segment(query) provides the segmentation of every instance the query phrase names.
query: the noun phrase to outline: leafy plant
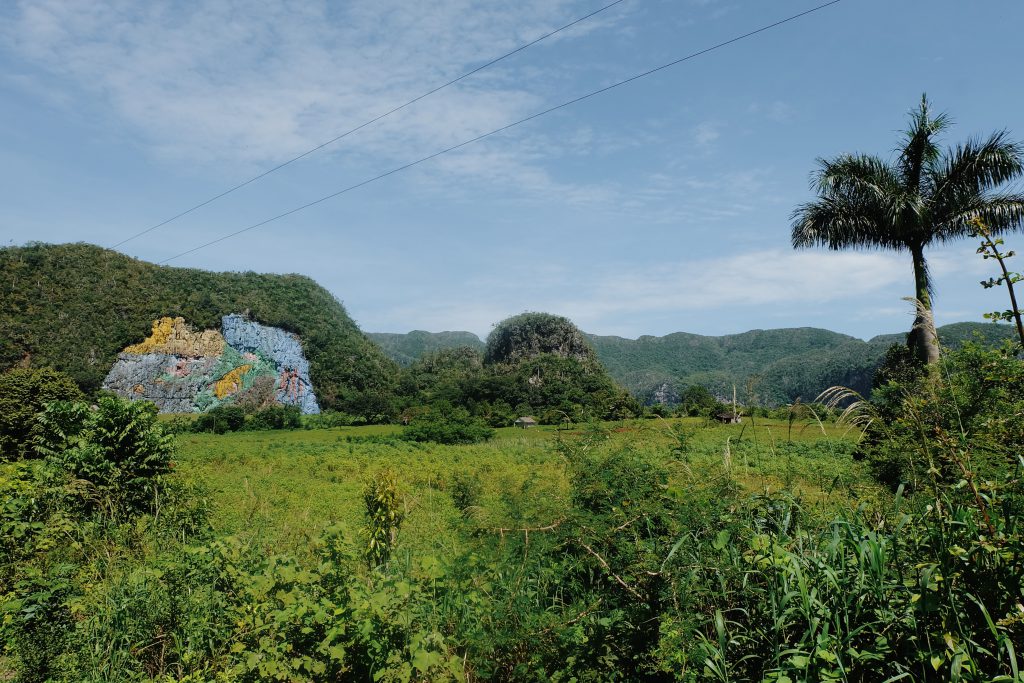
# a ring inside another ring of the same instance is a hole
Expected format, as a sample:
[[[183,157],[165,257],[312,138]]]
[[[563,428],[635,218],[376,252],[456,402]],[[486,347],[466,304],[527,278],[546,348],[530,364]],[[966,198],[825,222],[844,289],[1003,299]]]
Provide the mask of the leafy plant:
[[[366,524],[365,529],[366,545],[365,556],[370,569],[386,566],[397,542],[398,533],[405,518],[404,504],[395,474],[389,470],[383,470],[376,473],[371,481],[364,487],[363,496],[366,514]]]
[[[25,369],[19,368],[0,374],[0,460],[33,457],[32,441],[38,435],[39,427],[34,417],[53,401],[79,401],[85,398],[73,380],[64,374],[49,368]]]
[[[1006,265],[1006,260],[1016,255],[1014,251],[1003,252],[999,249],[1004,243],[1003,239],[993,236],[983,221],[979,218],[975,218],[970,222],[973,229],[973,236],[982,238],[981,246],[976,250],[986,260],[991,258],[996,259],[1003,274],[997,278],[991,278],[981,283],[984,288],[988,289],[998,286],[1006,286],[1012,308],[1007,310],[986,313],[984,317],[996,321],[1015,322],[1022,349],[1024,349],[1024,323],[1022,323],[1022,312],[1018,305],[1014,288],[1014,284],[1021,282],[1024,278],[1020,273],[1010,272]]]
[[[115,517],[154,510],[159,503],[161,477],[170,473],[174,439],[163,431],[156,421],[157,409],[152,403],[129,401],[113,397],[100,397],[94,410],[82,403],[54,402],[37,418],[42,431],[35,441],[36,450],[46,455],[48,462],[60,472],[89,484],[92,489],[83,502],[90,509],[100,509]]]

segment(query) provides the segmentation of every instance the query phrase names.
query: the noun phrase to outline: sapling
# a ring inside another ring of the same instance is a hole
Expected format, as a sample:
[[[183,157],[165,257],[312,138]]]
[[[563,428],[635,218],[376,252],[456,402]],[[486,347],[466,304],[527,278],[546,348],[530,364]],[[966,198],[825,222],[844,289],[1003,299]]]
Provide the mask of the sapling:
[[[1009,271],[1006,265],[1006,260],[1016,255],[1014,251],[1001,252],[999,248],[1005,244],[1002,238],[993,237],[987,226],[981,219],[976,217],[971,222],[973,230],[973,236],[981,238],[981,243],[976,252],[986,259],[996,259],[1000,265],[1002,276],[982,281],[980,284],[987,289],[1002,285],[1006,286],[1011,303],[1011,308],[1004,311],[997,311],[983,314],[985,318],[995,321],[1015,322],[1021,346],[1024,350],[1024,324],[1022,324],[1022,312],[1017,303],[1014,288],[1014,284],[1024,280],[1024,276],[1019,273]]]

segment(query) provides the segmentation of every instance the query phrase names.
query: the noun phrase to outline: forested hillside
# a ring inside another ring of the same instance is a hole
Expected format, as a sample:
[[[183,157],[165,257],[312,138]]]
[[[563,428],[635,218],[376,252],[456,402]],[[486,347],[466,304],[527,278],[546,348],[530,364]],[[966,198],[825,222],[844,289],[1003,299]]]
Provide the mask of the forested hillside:
[[[493,426],[507,426],[519,416],[533,415],[543,423],[556,424],[568,419],[584,420],[592,418],[608,419],[639,413],[640,406],[607,373],[581,331],[567,318],[543,313],[524,313],[498,323],[488,338],[484,352],[468,346],[430,351],[403,370],[399,393],[407,411],[415,411],[417,406],[450,405],[462,408]]]
[[[486,346],[474,333],[461,331],[447,331],[434,333],[420,330],[415,330],[408,333],[366,333],[368,337],[382,348],[389,357],[403,367],[408,366],[421,357],[430,352],[453,348],[468,347],[482,352]]]
[[[866,341],[826,330],[813,328],[759,330],[718,337],[676,333],[662,337],[644,336],[634,340],[611,336],[588,335],[599,357],[615,379],[641,399],[647,399],[668,383],[669,393],[697,383],[720,396],[730,395],[734,383],[743,400],[771,404],[789,403],[798,398],[810,400],[827,387],[838,385],[850,387],[862,393],[870,391],[873,374],[890,345],[906,343],[905,333],[878,336]],[[942,345],[954,348],[973,338],[991,344],[1013,337],[1011,326],[991,323],[955,323],[937,329]]]
[[[220,273],[157,266],[88,244],[46,245],[0,248],[0,368],[17,365],[50,366],[70,374],[86,391],[98,388],[118,351],[145,338],[155,317],[181,316],[196,328],[217,327],[223,314],[247,311],[256,321],[298,333],[311,363],[311,376],[325,407],[360,415],[389,413],[398,374],[395,363],[407,367],[431,353],[459,347],[498,356],[513,348],[523,355],[560,350],[537,346],[538,340],[558,338],[562,357],[603,364],[612,378],[643,401],[670,400],[691,385],[702,385],[718,396],[730,396],[734,383],[743,401],[778,404],[811,399],[828,386],[841,385],[868,392],[873,374],[889,345],[904,342],[905,334],[880,335],[868,341],[816,328],[760,330],[718,337],[681,333],[632,340],[614,336],[582,335],[575,328],[533,329],[562,319],[552,316],[521,316],[501,334],[492,334],[492,350],[471,332],[362,333],[333,296],[306,276],[245,273]],[[1012,336],[1011,326],[988,323],[959,323],[939,328],[941,343],[952,348],[973,337],[990,343]]]
[[[657,391],[662,397],[678,395],[689,385],[702,385],[721,397],[731,395],[733,383],[742,398],[769,404],[789,403],[799,397],[806,401],[812,399],[827,387],[838,385],[847,386],[863,393],[869,391],[874,372],[890,344],[905,344],[906,333],[879,335],[867,341],[822,329],[810,328],[755,330],[739,334],[716,337],[679,332],[660,337],[644,336],[634,340],[615,336],[585,335],[600,361],[616,381],[640,399],[650,402]],[[369,337],[380,344],[389,356],[404,366],[433,351],[461,347],[483,350],[485,344],[470,332],[433,333],[416,331],[405,334],[369,333]],[[944,326],[938,329],[941,344],[955,349],[971,338],[993,345],[1012,337],[1013,331],[1009,325],[964,322]]]
[[[253,320],[299,334],[311,367],[311,378],[324,406],[362,415],[375,412],[375,405],[390,396],[397,378],[397,368],[376,345],[364,336],[334,296],[307,276],[246,273],[220,273],[153,265],[107,249],[82,243],[58,245],[37,244],[0,249],[0,367],[5,368],[18,364],[53,367],[70,375],[86,390],[97,389],[121,349],[144,340],[155,318],[180,316],[198,329],[219,327],[222,314],[247,313]]]

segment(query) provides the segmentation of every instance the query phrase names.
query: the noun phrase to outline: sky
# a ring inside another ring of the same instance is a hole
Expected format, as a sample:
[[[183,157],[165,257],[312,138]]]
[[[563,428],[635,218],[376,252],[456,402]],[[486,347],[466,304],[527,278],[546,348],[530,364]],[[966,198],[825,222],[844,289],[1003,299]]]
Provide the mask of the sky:
[[[837,4],[477,142],[172,261],[171,265],[226,271],[302,273],[331,290],[365,332],[468,330],[484,337],[497,321],[527,310],[564,314],[588,332],[629,337],[685,332],[719,335],[759,328],[822,327],[864,338],[910,328],[913,279],[909,255],[896,252],[793,250],[790,243],[791,212],[814,197],[808,183],[817,158],[858,151],[890,157],[908,113],[924,93],[956,122],[944,139],[948,145],[1004,128],[1024,140],[1021,33],[1024,10],[1021,0],[842,0]],[[0,244],[87,242],[110,247],[607,3],[611,0],[432,0],[125,2],[32,0],[0,3]],[[816,0],[628,0],[117,249],[155,263],[599,88],[812,8]],[[980,321],[985,311],[1007,308],[1004,289],[984,291],[978,282],[995,273],[968,239],[927,252],[935,279],[937,322]],[[1008,237],[1008,246],[1024,248],[1024,233]]]

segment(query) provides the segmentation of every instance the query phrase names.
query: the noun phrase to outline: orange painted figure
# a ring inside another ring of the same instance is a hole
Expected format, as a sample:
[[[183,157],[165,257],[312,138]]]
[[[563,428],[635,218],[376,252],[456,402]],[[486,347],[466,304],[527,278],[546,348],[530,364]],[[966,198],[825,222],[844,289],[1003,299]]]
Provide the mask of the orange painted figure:
[[[298,370],[285,368],[282,372],[279,382],[280,389],[290,398],[293,403],[298,403],[298,400],[302,393],[303,387]]]

